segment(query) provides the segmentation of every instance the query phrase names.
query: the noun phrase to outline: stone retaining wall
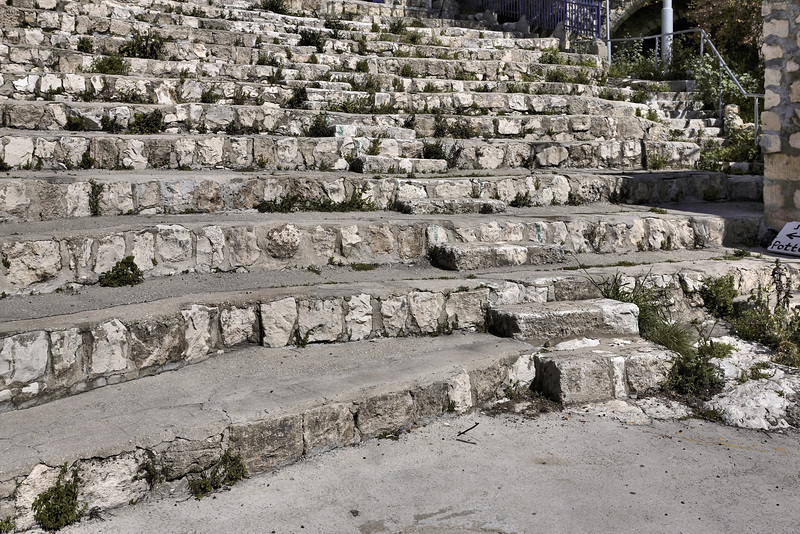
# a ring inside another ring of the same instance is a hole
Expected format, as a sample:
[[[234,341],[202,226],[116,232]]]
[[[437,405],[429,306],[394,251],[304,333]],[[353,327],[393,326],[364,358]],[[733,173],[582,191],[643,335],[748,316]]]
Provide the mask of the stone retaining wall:
[[[763,52],[766,65],[765,80],[766,95],[765,110],[762,114],[763,133],[762,142],[765,161],[764,196],[765,220],[768,227],[779,230],[787,222],[800,220],[800,5],[795,1],[784,1],[764,0],[761,10],[765,18]]]

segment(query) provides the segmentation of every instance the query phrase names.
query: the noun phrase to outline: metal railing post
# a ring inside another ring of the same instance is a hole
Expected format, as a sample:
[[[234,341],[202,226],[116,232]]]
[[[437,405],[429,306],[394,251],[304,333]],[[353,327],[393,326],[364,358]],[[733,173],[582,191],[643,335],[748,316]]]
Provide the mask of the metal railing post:
[[[658,67],[659,47],[659,36],[655,36],[655,72],[658,72]]]
[[[758,138],[760,122],[759,111],[759,104],[757,95],[754,99],[754,142],[755,146],[758,146]]]

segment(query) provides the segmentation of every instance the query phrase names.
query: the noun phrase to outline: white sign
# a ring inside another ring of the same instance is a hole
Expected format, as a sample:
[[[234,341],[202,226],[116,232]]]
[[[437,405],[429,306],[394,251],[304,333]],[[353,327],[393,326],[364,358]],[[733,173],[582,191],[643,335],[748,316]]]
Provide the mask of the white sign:
[[[796,256],[800,256],[800,222],[791,222],[786,224],[773,241],[767,250],[778,253]]]

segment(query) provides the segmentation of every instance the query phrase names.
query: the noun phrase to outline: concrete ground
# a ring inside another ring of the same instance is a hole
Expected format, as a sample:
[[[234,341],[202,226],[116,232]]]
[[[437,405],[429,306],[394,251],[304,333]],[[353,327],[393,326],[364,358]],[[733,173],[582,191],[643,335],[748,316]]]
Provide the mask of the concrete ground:
[[[438,534],[564,532],[708,533],[725,532],[797,532],[800,515],[800,434],[750,431],[695,420],[655,422],[649,425],[630,426],[607,417],[577,413],[554,412],[530,420],[518,415],[490,416],[475,414],[441,420],[400,436],[399,441],[371,440],[357,446],[326,453],[275,472],[252,477],[229,490],[198,501],[183,495],[127,507],[62,531],[71,534],[108,533],[347,533],[422,532]],[[458,432],[478,425],[459,437]]]

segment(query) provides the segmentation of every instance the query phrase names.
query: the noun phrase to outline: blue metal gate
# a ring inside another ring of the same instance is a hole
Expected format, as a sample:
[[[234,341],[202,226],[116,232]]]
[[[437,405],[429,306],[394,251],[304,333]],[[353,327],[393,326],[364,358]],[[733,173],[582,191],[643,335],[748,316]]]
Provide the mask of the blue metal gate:
[[[562,21],[567,32],[585,36],[601,38],[601,6],[602,0],[469,0],[470,5],[478,9],[489,9],[501,16],[512,18],[518,18],[524,15],[531,24],[544,28],[552,30]]]

